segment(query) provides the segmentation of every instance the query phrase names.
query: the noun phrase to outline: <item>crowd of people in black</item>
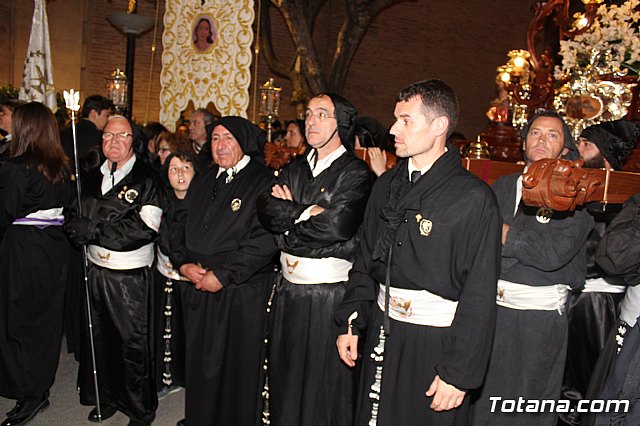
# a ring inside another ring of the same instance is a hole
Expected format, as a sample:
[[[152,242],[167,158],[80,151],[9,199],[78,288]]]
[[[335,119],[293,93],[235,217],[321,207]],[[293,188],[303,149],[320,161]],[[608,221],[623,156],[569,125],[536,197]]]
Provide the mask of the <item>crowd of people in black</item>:
[[[122,411],[134,426],[153,423],[159,398],[185,388],[185,418],[178,425],[379,426],[412,425],[599,425],[640,423],[640,294],[640,193],[623,205],[592,203],[565,213],[528,206],[522,200],[522,172],[502,177],[491,187],[462,167],[459,149],[448,140],[458,121],[458,101],[452,89],[440,80],[424,80],[405,87],[397,96],[392,127],[387,131],[375,118],[360,118],[350,101],[335,93],[320,93],[309,99],[304,120],[291,120],[270,135],[243,117],[219,117],[202,108],[191,112],[187,134],[170,131],[158,122],[141,127],[128,118],[113,113],[113,103],[100,95],[86,98],[76,127],[60,129],[51,111],[39,102],[0,101],[0,386],[0,396],[17,401],[1,426],[25,425],[48,406],[64,335],[79,364],[77,384],[81,404],[91,406],[87,420],[98,423]],[[539,111],[521,131],[526,168],[541,159],[583,159],[585,167],[621,170],[640,135],[639,124],[621,120],[591,126],[575,141],[562,117],[554,111]],[[621,407],[599,410],[582,402],[623,400]]]

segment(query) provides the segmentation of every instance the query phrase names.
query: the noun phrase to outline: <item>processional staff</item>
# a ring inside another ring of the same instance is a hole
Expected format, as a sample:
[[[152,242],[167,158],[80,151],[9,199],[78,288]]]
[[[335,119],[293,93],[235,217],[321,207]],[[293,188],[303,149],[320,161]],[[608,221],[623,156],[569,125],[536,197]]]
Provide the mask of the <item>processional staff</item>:
[[[93,325],[90,298],[88,286],[88,266],[87,249],[84,243],[81,249],[83,261],[83,270],[86,308],[89,331],[89,337],[96,401],[96,408],[99,423],[102,423],[102,418],[99,391],[94,339],[93,334]],[[76,112],[80,109],[79,102],[80,93],[72,89],[69,91],[64,91],[63,95],[65,100],[66,108],[71,111],[71,123],[73,142],[74,163],[75,173],[74,172],[77,196],[77,204],[78,214],[82,217],[82,203],[81,199],[82,189],[79,168],[76,127]]]

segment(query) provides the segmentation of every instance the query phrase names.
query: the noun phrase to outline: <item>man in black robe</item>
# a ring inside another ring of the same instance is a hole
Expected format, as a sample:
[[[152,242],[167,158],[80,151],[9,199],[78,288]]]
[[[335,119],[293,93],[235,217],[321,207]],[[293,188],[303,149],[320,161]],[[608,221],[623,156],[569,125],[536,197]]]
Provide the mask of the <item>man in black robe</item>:
[[[372,176],[366,164],[353,154],[355,124],[357,111],[346,99],[334,93],[323,93],[311,98],[306,111],[305,132],[310,148],[305,155],[299,156],[281,171],[279,183],[260,196],[258,206],[260,222],[277,236],[282,272],[278,280],[268,366],[270,421],[280,426],[315,425],[352,425],[355,378],[353,371],[340,363],[333,346],[335,339],[334,309],[340,303],[355,254],[357,230],[361,223],[371,186]]]
[[[80,117],[76,126],[76,130],[78,157],[80,166],[88,169],[100,165],[100,149],[102,141],[101,138],[102,132],[111,114],[114,105],[112,101],[100,95],[93,95],[86,98],[82,107]],[[72,169],[75,169],[74,158],[74,149],[72,128],[68,127],[60,131],[62,145],[65,152],[71,161]]]
[[[594,227],[587,241],[587,273],[585,286],[570,293],[567,306],[567,316],[569,323],[568,348],[562,391],[562,398],[572,400],[572,409],[585,396],[595,366],[609,334],[616,322],[620,304],[626,289],[621,277],[613,277],[608,274],[596,263],[595,254],[607,226],[622,209],[622,205],[595,202],[587,204],[586,209],[594,218]],[[585,168],[601,168],[620,171],[635,147],[636,128],[640,129],[635,123],[625,120],[616,120],[587,127],[581,134],[578,140],[578,149]],[[559,415],[564,424],[580,425],[580,414],[576,409]]]
[[[399,93],[394,113],[396,121],[389,132],[395,137],[396,154],[401,160],[396,167],[379,178],[374,188],[360,233],[361,240],[344,299],[337,313],[342,332],[337,341],[340,358],[351,367],[358,361],[360,338],[365,336],[356,425],[434,425],[465,424],[469,405],[467,392],[482,385],[491,347],[495,316],[495,288],[499,267],[500,216],[495,198],[488,185],[462,168],[458,149],[445,141],[455,127],[458,115],[458,105],[454,91],[441,80],[427,80],[410,85]]]
[[[606,407],[603,413],[591,414],[591,419],[583,419],[584,426],[633,425],[640,424],[640,192],[626,201],[623,209],[613,220],[607,229],[597,250],[596,261],[609,274],[623,277],[624,284],[629,286],[621,304],[620,315],[594,372],[594,377],[598,374],[602,375],[603,386],[593,386],[593,379],[586,397],[594,399],[629,401],[625,407],[611,410]]]
[[[582,287],[586,273],[586,256],[585,243],[592,228],[593,220],[586,210],[556,212],[549,209],[526,206],[521,200],[522,173],[500,177],[493,186],[503,219],[501,273],[498,283],[496,333],[485,382],[473,408],[473,425],[555,425],[558,417],[555,409],[535,407],[541,400],[558,400],[562,384],[567,344],[567,318],[564,311],[569,289]],[[580,158],[569,128],[555,111],[544,111],[534,116],[522,131],[524,154],[527,166],[538,160],[561,158],[575,160]],[[519,402],[523,398],[521,406],[526,405],[527,412],[510,410],[511,401]]]
[[[123,116],[111,116],[104,129],[102,150],[107,159],[100,168],[93,169],[82,179],[82,217],[75,216],[66,227],[71,239],[78,244],[87,244],[87,255],[89,262],[88,279],[92,316],[102,421],[108,418],[120,410],[130,418],[130,425],[149,425],[154,418],[157,405],[149,327],[152,275],[150,267],[154,259],[154,244],[161,220],[163,199],[162,186],[156,174],[134,156],[133,146],[142,136],[140,129]],[[86,339],[81,348],[78,382],[81,404],[96,405],[96,400],[89,347]],[[89,415],[89,421],[99,422],[97,406]],[[85,329],[85,340],[89,331]]]
[[[212,133],[211,152],[216,165],[198,175],[189,188],[186,224],[183,229],[174,229],[169,256],[173,264],[192,283],[176,283],[181,296],[185,331],[185,410],[186,418],[180,423],[185,425],[248,426],[256,424],[259,420],[258,403],[259,399],[261,359],[263,352],[262,338],[268,293],[272,279],[273,264],[276,248],[273,238],[257,221],[256,197],[269,188],[273,181],[273,173],[250,157],[261,155],[263,131],[242,117],[224,117],[219,120]]]

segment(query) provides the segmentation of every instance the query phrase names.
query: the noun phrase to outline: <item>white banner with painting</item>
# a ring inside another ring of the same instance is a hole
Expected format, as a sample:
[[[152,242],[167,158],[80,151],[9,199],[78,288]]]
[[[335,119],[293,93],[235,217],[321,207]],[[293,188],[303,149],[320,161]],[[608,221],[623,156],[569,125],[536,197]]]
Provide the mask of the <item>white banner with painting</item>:
[[[173,131],[182,111],[186,109],[189,101],[193,102],[194,108],[205,108],[211,102],[222,115],[234,115],[246,117],[249,103],[250,68],[252,60],[251,45],[253,41],[254,0],[166,0],[165,5],[161,82],[160,101],[160,122]]]

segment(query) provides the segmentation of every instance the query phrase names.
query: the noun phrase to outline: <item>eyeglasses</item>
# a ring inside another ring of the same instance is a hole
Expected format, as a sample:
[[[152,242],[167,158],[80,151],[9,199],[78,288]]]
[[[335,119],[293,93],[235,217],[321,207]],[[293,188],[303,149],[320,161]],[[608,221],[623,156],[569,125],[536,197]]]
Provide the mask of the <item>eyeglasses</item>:
[[[114,139],[114,136],[117,141],[122,142],[126,141],[128,137],[132,136],[132,134],[127,132],[114,133],[110,132],[103,132],[102,137],[103,140],[108,142]]]
[[[336,118],[335,116],[331,116],[327,114],[327,113],[323,111],[320,111],[317,113],[312,112],[314,111],[308,110],[305,112],[305,116],[307,120],[314,117],[320,122],[324,122],[326,120],[330,118]]]

